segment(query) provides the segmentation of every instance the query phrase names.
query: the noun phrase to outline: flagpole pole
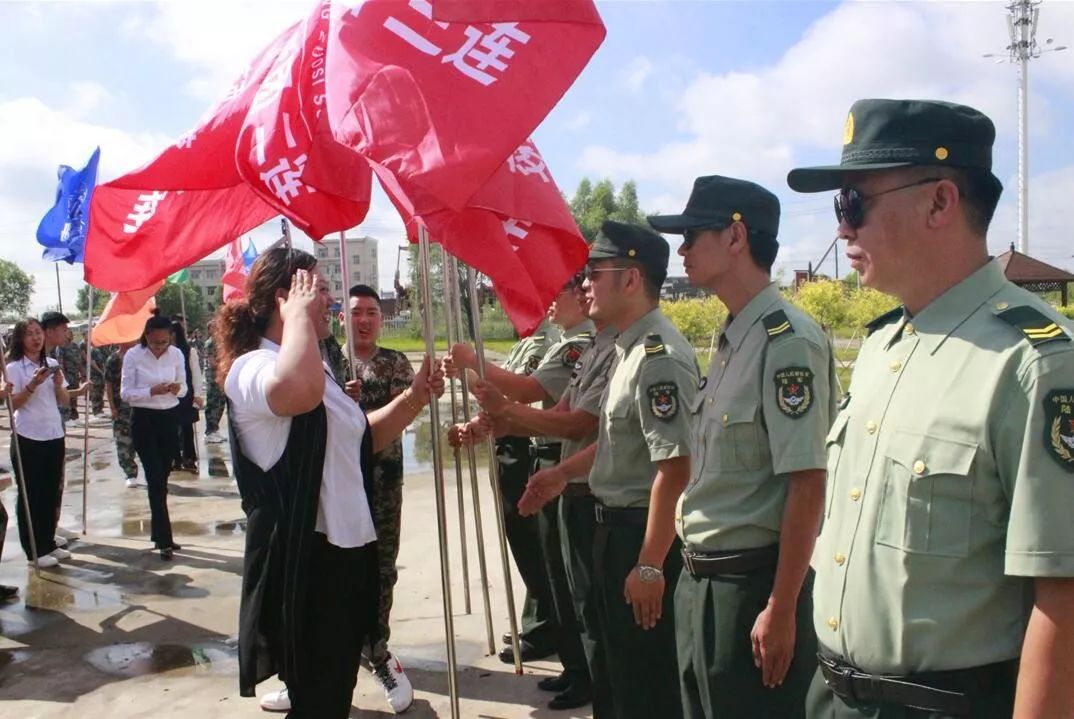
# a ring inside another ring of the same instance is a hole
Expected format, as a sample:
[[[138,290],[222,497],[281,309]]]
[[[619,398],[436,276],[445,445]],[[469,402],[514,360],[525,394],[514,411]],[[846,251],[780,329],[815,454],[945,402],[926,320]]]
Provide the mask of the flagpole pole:
[[[290,229],[288,221],[286,218],[281,218],[282,229],[282,233],[285,244],[288,250],[292,250],[292,243]]]
[[[187,328],[187,320],[185,304],[185,290],[183,286],[183,281],[176,284],[179,288],[180,302],[181,314],[185,332]]]
[[[88,496],[90,479],[88,473],[89,431],[89,425],[91,414],[90,392],[88,390],[84,395],[85,401],[83,431],[83,481],[82,504],[82,534],[87,535],[88,517]],[[94,289],[92,285],[87,284],[88,308],[88,322],[85,341],[86,351],[86,379],[91,382],[92,332],[94,309]]]
[[[61,314],[63,313],[62,302],[62,295],[60,287],[60,276],[58,263],[54,262],[54,266],[56,277],[56,282],[58,302],[58,310]]]
[[[6,407],[11,431],[11,441],[15,451],[16,465],[18,469],[16,476],[23,507],[24,517],[26,521],[35,576],[40,577],[40,569],[38,565],[38,555],[31,515],[26,484],[25,474],[18,435],[15,430],[14,413],[11,396],[4,403]],[[7,382],[6,366],[4,362],[0,362],[0,381]],[[7,351],[3,340],[2,333],[0,333],[0,356],[7,357]]]
[[[448,668],[449,693],[452,719],[459,719],[459,704],[455,641],[450,579],[443,469],[443,460],[441,447],[438,398],[430,394],[429,404],[433,461],[440,557],[442,592]],[[423,330],[428,360],[431,366],[435,359],[435,346],[433,308],[431,293],[429,254],[429,240],[427,230],[421,226],[419,233],[420,277],[422,285],[422,300]]]
[[[472,614],[470,589],[466,530],[464,489],[460,447],[454,447],[453,452],[456,480],[463,582],[464,609],[466,614]],[[449,348],[460,339],[455,332],[454,321],[454,295],[457,291],[457,274],[451,274],[450,257],[447,252],[442,252],[442,271],[444,286],[444,302],[447,344]],[[457,425],[459,418],[457,384],[455,379],[449,379],[450,388],[452,423]]]
[[[509,556],[504,524],[503,501],[500,486],[494,438],[490,435],[487,440],[489,451],[489,474],[495,507],[495,513],[504,577],[515,669],[517,676],[522,674],[521,654]],[[467,273],[471,312],[473,319],[473,330],[478,374],[481,379],[485,379],[485,350],[480,325],[480,304],[477,292],[476,272],[472,266],[467,266]]]
[[[350,318],[349,298],[350,278],[345,234],[342,230],[339,234],[338,244],[341,268],[341,274],[343,289],[343,300],[341,304],[344,317],[343,321],[346,347],[346,356],[349,368],[349,377],[353,382],[357,377],[357,371]]]
[[[477,468],[476,452],[472,443],[467,445],[467,461],[470,478],[474,523],[477,542],[478,557],[489,655],[495,654],[496,648],[492,617],[482,520],[480,495]],[[452,291],[450,298],[452,312],[456,327],[456,335],[461,342],[466,335],[463,326],[460,290],[458,279],[458,265],[455,258],[449,254],[449,263]],[[471,417],[468,380],[466,373],[462,373],[459,378],[461,387],[463,422],[469,422]]]

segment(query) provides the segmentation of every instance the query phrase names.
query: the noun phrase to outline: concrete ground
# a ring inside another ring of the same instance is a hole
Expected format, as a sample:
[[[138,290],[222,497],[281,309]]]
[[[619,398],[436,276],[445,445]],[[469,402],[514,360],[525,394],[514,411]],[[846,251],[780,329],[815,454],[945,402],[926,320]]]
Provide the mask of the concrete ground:
[[[149,512],[145,489],[127,489],[115,459],[109,426],[90,427],[88,531],[82,536],[82,430],[70,430],[61,533],[69,539],[73,558],[35,577],[19,546],[15,516],[16,493],[9,477],[0,476],[0,498],[11,515],[0,570],[0,583],[20,586],[20,600],[0,605],[0,716],[40,719],[55,717],[240,719],[265,716],[254,699],[239,698],[235,644],[245,522],[233,481],[227,444],[200,445],[200,473],[176,473],[171,476],[169,504],[176,540],[182,547],[171,563],[162,561],[148,542]],[[413,434],[408,434],[402,544],[392,620],[391,648],[405,666],[417,693],[409,717],[450,717],[433,474],[413,461]],[[526,664],[523,677],[488,652],[469,479],[465,493],[471,612],[465,612],[454,465],[449,454],[446,470],[450,564],[461,717],[499,719],[530,717],[590,717],[589,709],[558,713],[545,708],[550,695],[536,689],[537,679],[559,671],[555,662]],[[495,642],[508,629],[504,584],[487,474],[481,469],[479,483]],[[371,675],[361,671],[350,717],[393,716]],[[5,412],[0,423],[0,459],[7,464],[9,431]],[[515,604],[521,606],[523,586],[514,574]],[[263,693],[280,687],[274,679],[258,687]]]

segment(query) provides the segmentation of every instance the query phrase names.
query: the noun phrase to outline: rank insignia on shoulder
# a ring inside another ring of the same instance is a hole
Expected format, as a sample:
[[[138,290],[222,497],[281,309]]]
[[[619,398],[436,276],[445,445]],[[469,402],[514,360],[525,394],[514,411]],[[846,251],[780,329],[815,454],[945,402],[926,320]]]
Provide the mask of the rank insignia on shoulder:
[[[1044,442],[1049,455],[1068,471],[1074,473],[1074,388],[1050,391],[1044,400],[1045,423],[1044,421]]]
[[[543,332],[539,334],[532,335],[530,339],[537,343],[545,342],[546,336]]]
[[[577,365],[583,352],[583,347],[579,344],[570,344],[564,351],[562,358],[562,362],[565,367],[573,367]]]
[[[645,354],[648,356],[653,356],[667,354],[666,348],[663,342],[662,337],[658,334],[654,333],[647,336],[644,344]]]
[[[762,322],[770,340],[786,334],[794,334],[794,329],[783,310],[778,310],[762,318]]]
[[[774,376],[778,408],[785,415],[793,419],[797,419],[807,414],[813,404],[813,382],[814,374],[809,368],[801,367],[787,367],[776,372]]]
[[[1012,325],[1021,331],[1034,347],[1050,341],[1057,341],[1070,342],[1071,338],[1061,327],[1041,312],[1033,307],[1022,305],[996,312],[996,316]]]
[[[677,386],[673,381],[651,385],[646,389],[649,400],[650,409],[654,417],[663,420],[670,420],[675,417],[679,409],[678,390]]]

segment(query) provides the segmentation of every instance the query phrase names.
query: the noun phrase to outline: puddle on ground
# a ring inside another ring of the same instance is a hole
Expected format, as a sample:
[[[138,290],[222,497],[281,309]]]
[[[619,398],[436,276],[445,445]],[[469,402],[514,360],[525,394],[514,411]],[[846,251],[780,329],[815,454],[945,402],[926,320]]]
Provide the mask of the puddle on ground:
[[[85,655],[85,660],[98,670],[108,674],[126,677],[135,677],[183,670],[188,674],[235,674],[237,670],[237,653],[224,643],[174,644],[157,644],[140,642],[106,646],[94,650]]]
[[[207,463],[208,473],[210,477],[226,478],[230,476],[228,468],[228,464],[225,459],[218,457],[209,457]]]
[[[173,535],[178,536],[230,536],[238,534],[245,534],[247,519],[242,519],[208,522],[195,522],[183,520],[173,520],[171,523]],[[123,521],[122,526],[121,536],[143,538],[149,536],[151,527],[149,519],[131,519]]]

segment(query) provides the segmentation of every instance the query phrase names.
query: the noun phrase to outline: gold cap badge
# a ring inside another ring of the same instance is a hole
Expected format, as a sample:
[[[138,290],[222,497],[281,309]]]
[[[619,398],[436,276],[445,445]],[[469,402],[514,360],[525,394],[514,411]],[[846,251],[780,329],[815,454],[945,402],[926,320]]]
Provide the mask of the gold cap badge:
[[[949,155],[949,152],[947,148],[941,146],[935,149],[935,156],[937,159],[942,161],[947,159]]]
[[[737,222],[742,220],[742,214],[738,212],[734,212],[732,215],[732,220]]]
[[[852,113],[848,113],[844,128],[843,140],[843,144],[847,145],[852,142],[854,137],[855,123],[854,117]]]
[[[634,249],[630,249],[628,252],[628,256],[633,257],[636,255],[636,251]]]

